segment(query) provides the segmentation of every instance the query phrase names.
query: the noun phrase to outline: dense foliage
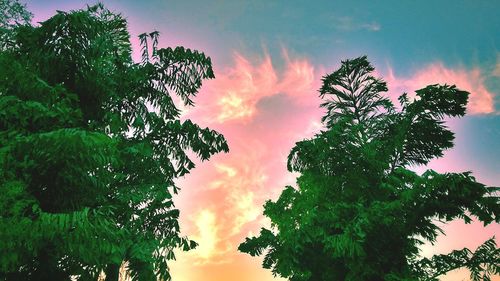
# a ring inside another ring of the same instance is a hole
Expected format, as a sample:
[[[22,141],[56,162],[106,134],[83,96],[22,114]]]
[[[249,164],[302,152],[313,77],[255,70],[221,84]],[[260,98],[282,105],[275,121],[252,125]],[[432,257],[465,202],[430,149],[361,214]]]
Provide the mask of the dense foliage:
[[[31,20],[33,15],[26,9],[26,5],[21,4],[16,0],[0,0],[0,49],[6,48],[11,41],[14,35],[16,26],[25,24],[29,24]]]
[[[117,280],[119,266],[126,262],[132,280],[170,280],[167,261],[174,259],[173,249],[189,250],[196,246],[195,242],[179,235],[178,213],[171,196],[178,191],[173,179],[187,174],[195,165],[187,154],[206,160],[216,153],[229,150],[224,137],[215,131],[200,127],[189,120],[183,121],[172,97],[176,94],[185,105],[193,105],[192,99],[202,85],[202,80],[214,78],[210,57],[183,47],[158,49],[158,32],[141,35],[143,62],[135,63],[131,58],[131,47],[126,21],[122,16],[111,12],[99,4],[82,10],[58,13],[38,26],[29,25],[29,13],[17,13],[23,9],[17,2],[2,0],[1,4],[16,7],[10,14],[2,14],[2,46],[0,56],[0,280],[96,280],[100,272],[106,272],[107,280]],[[18,18],[27,20],[19,23]]]
[[[444,118],[464,116],[469,93],[448,85],[431,85],[416,91],[416,97],[411,99],[405,94],[399,97],[400,107],[396,108],[382,93],[388,90],[385,82],[372,76],[374,69],[365,57],[344,61],[338,70],[324,77],[320,95],[324,100],[322,106],[327,110],[323,120],[326,129],[311,139],[298,142],[289,155],[288,170],[302,173],[297,182],[297,188],[287,186],[276,202],[266,201],[264,214],[273,222],[271,229],[262,229],[259,236],[248,238],[238,249],[253,256],[265,254],[263,268],[272,269],[273,273],[293,281],[350,280],[437,280],[438,276],[456,268],[465,267],[470,268],[472,280],[489,280],[490,274],[500,274],[500,252],[493,239],[488,240],[473,253],[468,249],[458,250],[446,255],[438,255],[429,260],[419,255],[419,246],[426,241],[434,242],[441,230],[436,224],[437,220],[446,222],[459,218],[471,223],[472,215],[485,224],[500,221],[500,207],[497,187],[489,187],[477,182],[470,173],[439,173],[429,170],[420,175],[408,169],[409,165],[422,165],[442,155],[444,150],[453,147],[454,134],[444,125]]]

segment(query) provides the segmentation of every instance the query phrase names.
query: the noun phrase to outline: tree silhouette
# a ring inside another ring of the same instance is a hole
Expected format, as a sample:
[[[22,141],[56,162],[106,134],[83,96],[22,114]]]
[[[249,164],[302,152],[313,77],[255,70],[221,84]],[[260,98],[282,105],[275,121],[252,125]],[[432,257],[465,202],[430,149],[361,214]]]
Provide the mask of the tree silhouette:
[[[355,59],[343,61],[339,69],[323,78],[320,95],[325,101],[321,106],[327,110],[323,120],[326,129],[311,139],[298,142],[288,156],[288,170],[302,173],[297,180],[297,188],[287,186],[276,202],[266,201],[264,214],[271,219],[272,229],[262,229],[259,236],[247,238],[238,249],[253,256],[265,254],[263,265],[275,274],[293,281],[319,280],[437,280],[438,276],[456,268],[467,267],[473,280],[489,280],[489,275],[500,273],[500,252],[493,239],[488,240],[473,253],[468,249],[458,250],[446,255],[438,255],[430,259],[419,257],[419,246],[426,241],[434,242],[441,231],[435,220],[448,221],[461,218],[468,224],[475,217],[486,225],[492,222],[499,222],[500,207],[497,187],[488,187],[476,181],[470,172],[442,174],[429,170],[420,175],[408,169],[409,165],[421,165],[443,155],[443,151],[453,146],[454,134],[444,125],[444,118],[464,116],[468,93],[448,85],[431,85],[416,91],[416,97],[411,100],[405,93],[399,98],[400,110],[381,94],[387,90],[386,83],[372,76],[373,68],[364,56]]]
[[[174,259],[173,249],[190,250],[197,244],[179,233],[178,213],[171,196],[179,191],[173,180],[188,173],[195,165],[188,155],[189,151],[204,161],[216,153],[229,150],[224,137],[215,131],[200,127],[190,120],[180,121],[179,112],[172,98],[176,94],[186,106],[191,104],[203,80],[214,78],[211,60],[202,53],[181,47],[158,49],[158,32],[142,35],[143,61],[137,64],[131,60],[131,46],[126,21],[121,15],[113,13],[98,4],[79,11],[61,12],[36,27],[28,24],[4,27],[12,32],[0,54],[0,204],[0,280],[70,280],[70,276],[79,280],[94,280],[104,270],[107,280],[117,280],[119,267],[126,262],[128,271],[133,280],[170,280],[168,261]],[[148,41],[152,42],[152,49],[145,46]]]

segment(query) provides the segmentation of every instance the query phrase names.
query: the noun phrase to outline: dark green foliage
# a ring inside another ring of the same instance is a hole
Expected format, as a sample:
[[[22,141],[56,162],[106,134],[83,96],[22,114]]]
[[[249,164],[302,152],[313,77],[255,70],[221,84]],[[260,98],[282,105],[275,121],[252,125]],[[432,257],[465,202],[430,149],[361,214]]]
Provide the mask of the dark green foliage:
[[[106,271],[107,280],[117,279],[119,266],[126,261],[133,280],[170,280],[167,260],[176,259],[172,251],[178,247],[185,251],[196,247],[196,243],[180,235],[178,213],[171,196],[178,191],[173,180],[188,173],[195,165],[188,155],[189,151],[204,161],[216,153],[229,150],[225,138],[213,130],[202,128],[189,120],[181,121],[172,96],[177,95],[187,104],[193,105],[192,98],[202,85],[202,80],[214,78],[210,59],[202,53],[181,47],[157,49],[158,31],[141,37],[147,59],[135,64],[131,58],[131,47],[125,19],[120,15],[112,13],[99,4],[80,11],[60,12],[37,27],[26,25],[10,26],[9,48],[3,48],[0,55],[0,194],[0,280],[69,280],[71,276],[84,280],[95,280],[101,271]],[[149,55],[146,43],[153,41],[153,53]]]
[[[385,82],[370,75],[374,69],[364,56],[356,59],[344,61],[340,69],[328,75],[323,78],[323,84],[320,90],[320,97],[329,99],[320,106],[327,108],[327,113],[322,119],[328,128],[334,125],[342,119],[349,118],[358,123],[365,123],[378,117],[381,116],[380,108],[385,108],[389,109],[393,106],[388,99],[380,96],[381,92],[387,91],[387,87]]]
[[[396,109],[388,99],[380,95],[387,90],[385,82],[370,75],[374,69],[364,57],[342,62],[340,69],[324,77],[320,95],[329,99],[321,105],[328,110],[323,118],[326,129],[311,139],[298,142],[288,157],[288,170],[302,173],[297,182],[297,188],[287,186],[276,202],[266,201],[264,214],[271,219],[272,229],[262,229],[259,236],[248,238],[238,249],[253,256],[265,254],[263,268],[272,269],[273,273],[293,281],[348,280],[436,280],[438,276],[456,268],[467,267],[475,281],[500,272],[499,252],[493,239],[488,240],[473,253],[467,249],[427,259],[419,257],[419,246],[426,241],[434,242],[441,230],[436,224],[436,220],[447,222],[456,219],[462,219],[468,224],[475,217],[486,224],[500,221],[499,188],[486,186],[477,182],[469,172],[440,174],[430,169],[421,175],[407,169],[409,165],[427,163],[432,159],[442,156],[444,150],[453,147],[454,134],[444,125],[444,117],[464,116],[468,93],[447,85],[431,85],[417,91],[412,101],[405,94],[400,97],[400,110]]]
[[[456,250],[447,255],[435,255],[430,259],[424,258],[414,265],[416,270],[422,275],[427,276],[426,280],[437,280],[438,276],[452,270],[465,266],[471,271],[471,279],[474,281],[484,280],[489,281],[491,273],[496,274],[500,274],[498,262],[500,259],[500,249],[496,247],[496,244],[493,238],[483,243],[473,254],[469,249],[465,248],[461,250]]]

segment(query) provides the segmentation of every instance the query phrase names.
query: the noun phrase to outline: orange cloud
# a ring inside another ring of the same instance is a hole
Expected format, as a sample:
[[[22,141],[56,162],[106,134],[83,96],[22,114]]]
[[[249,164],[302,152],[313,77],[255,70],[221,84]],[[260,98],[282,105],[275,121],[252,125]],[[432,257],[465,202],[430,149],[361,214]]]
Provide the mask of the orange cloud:
[[[231,199],[234,203],[234,209],[230,213],[235,216],[230,234],[233,235],[239,234],[243,226],[247,224],[256,220],[262,212],[262,206],[255,203],[255,193],[252,191],[246,191],[239,194],[231,193]]]
[[[183,186],[192,186],[201,185],[198,189],[189,188],[189,193],[182,193],[189,198],[177,201],[181,212],[182,227],[185,234],[199,243],[198,248],[183,254],[185,260],[195,266],[200,267],[212,265],[233,263],[238,254],[237,249],[243,238],[245,233],[255,225],[262,216],[264,200],[268,198],[268,193],[264,190],[268,183],[267,173],[273,173],[272,168],[263,168],[263,164],[274,156],[266,153],[268,148],[261,145],[258,141],[249,140],[245,146],[234,146],[231,154],[211,161],[210,166],[204,168],[203,174],[195,175],[183,182]]]
[[[191,223],[195,225],[196,230],[189,237],[198,243],[198,247],[183,254],[189,261],[192,265],[199,266],[223,264],[226,264],[232,261],[232,257],[234,250],[230,242],[228,241],[225,233],[223,220],[225,220],[217,210],[209,207],[203,207],[191,217]]]
[[[237,151],[235,155],[223,163],[215,163],[216,172],[213,179],[209,184],[209,188],[215,185],[224,196],[224,208],[220,214],[226,218],[223,231],[226,239],[228,239],[239,234],[243,227],[249,223],[256,221],[262,213],[262,205],[263,201],[267,196],[264,188],[268,180],[266,170],[262,167],[262,163],[267,161],[266,156],[256,145],[257,150],[243,152],[243,150]]]
[[[485,114],[494,113],[495,109],[494,104],[494,94],[488,90],[485,84],[485,77],[479,68],[467,69],[462,68],[454,69],[448,68],[440,62],[435,62],[419,70],[409,77],[396,77],[391,68],[386,76],[390,91],[398,95],[403,92],[407,92],[411,93],[430,84],[448,84],[455,85],[459,88],[470,92],[469,101],[467,108],[469,114]]]
[[[233,158],[227,163],[215,163],[215,173],[212,180],[208,183],[207,190],[219,189],[220,193],[224,194],[225,201],[223,213],[219,214],[226,219],[225,227],[222,230],[226,239],[240,233],[241,228],[245,225],[256,220],[262,212],[262,207],[261,202],[256,202],[257,193],[260,193],[264,184],[268,178],[264,171],[259,167],[257,158],[251,159],[240,154],[237,161]]]
[[[195,216],[194,222],[197,228],[197,234],[193,235],[193,239],[195,239],[199,244],[199,245],[194,252],[197,256],[204,260],[207,260],[213,257],[216,253],[216,246],[220,239],[218,236],[218,229],[216,219],[216,214],[212,211],[208,209],[203,209]]]

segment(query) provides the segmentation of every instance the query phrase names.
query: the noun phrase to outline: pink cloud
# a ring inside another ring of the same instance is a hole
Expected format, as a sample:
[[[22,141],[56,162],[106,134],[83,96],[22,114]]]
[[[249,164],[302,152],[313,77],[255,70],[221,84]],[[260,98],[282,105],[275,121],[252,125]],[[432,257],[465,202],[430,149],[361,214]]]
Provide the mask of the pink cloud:
[[[413,93],[416,90],[431,84],[442,84],[455,85],[459,88],[470,92],[469,101],[467,108],[469,114],[487,114],[494,113],[495,109],[494,104],[494,94],[488,90],[485,84],[485,76],[480,69],[476,67],[471,69],[460,68],[452,69],[445,66],[440,62],[434,62],[419,70],[409,77],[397,77],[389,67],[389,72],[385,77],[391,92],[398,96],[403,92]]]
[[[277,90],[284,93],[298,97],[306,97],[310,94],[317,91],[316,86],[319,82],[319,76],[313,65],[306,59],[291,59],[286,49],[283,49],[283,56],[285,60],[286,64],[286,68],[284,73],[280,82],[277,86]]]
[[[252,61],[248,58],[238,53],[234,53],[234,64],[221,70],[216,70],[216,79],[212,81],[207,81],[203,96],[198,102],[203,103],[206,110],[203,116],[211,123],[221,123],[229,121],[240,121],[247,122],[253,119],[258,112],[257,103],[264,98],[280,94],[284,94],[296,98],[302,96],[309,96],[315,92],[314,83],[320,79],[313,65],[306,59],[300,59],[290,58],[284,49],[283,54],[285,64],[283,70],[277,70],[273,65],[271,58],[269,54],[265,54],[262,59]]]

